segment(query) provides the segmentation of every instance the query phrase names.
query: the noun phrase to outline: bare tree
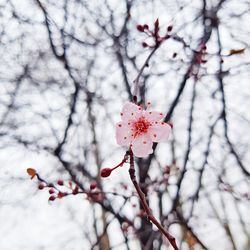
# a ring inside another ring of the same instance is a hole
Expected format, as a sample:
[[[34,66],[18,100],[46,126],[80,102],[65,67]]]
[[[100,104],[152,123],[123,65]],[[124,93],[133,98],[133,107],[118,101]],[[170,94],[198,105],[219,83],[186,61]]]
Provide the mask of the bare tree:
[[[57,162],[58,170],[53,178],[42,173],[30,173],[37,176],[40,189],[48,189],[50,202],[61,197],[60,204],[71,195],[82,195],[90,202],[92,210],[86,217],[91,217],[92,225],[84,227],[84,238],[89,244],[81,249],[167,249],[171,247],[163,235],[169,237],[172,246],[171,235],[175,236],[177,243],[176,249],[249,249],[250,235],[248,212],[250,195],[249,184],[249,113],[247,108],[249,104],[248,80],[249,76],[249,2],[229,0],[165,1],[160,0],[150,1],[125,0],[121,1],[36,0],[20,2],[12,0],[3,0],[0,5],[1,21],[1,56],[0,77],[1,81],[0,120],[1,149],[7,152],[9,147],[24,147],[29,151],[50,155]],[[171,139],[167,144],[153,144],[153,153],[146,158],[135,158],[115,143],[115,128],[122,106],[127,101],[135,102],[145,107],[150,100],[153,109],[165,112],[164,121],[173,124]],[[122,161],[121,166],[108,179],[100,177],[100,169],[114,166]],[[119,245],[114,244],[110,227],[116,228],[116,232],[123,240]],[[128,158],[130,158],[130,176],[128,170]],[[53,171],[52,166],[46,166]]]

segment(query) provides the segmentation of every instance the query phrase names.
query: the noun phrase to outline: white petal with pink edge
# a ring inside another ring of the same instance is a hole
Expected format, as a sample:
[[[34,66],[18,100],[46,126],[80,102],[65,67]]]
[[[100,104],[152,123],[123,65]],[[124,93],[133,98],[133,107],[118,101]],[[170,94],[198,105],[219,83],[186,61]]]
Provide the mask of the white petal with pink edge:
[[[150,137],[153,142],[164,142],[168,140],[171,130],[171,126],[168,124],[164,122],[156,122],[149,128],[148,133]]]
[[[126,124],[128,123],[120,122],[116,124],[116,138],[117,144],[121,145],[122,146],[129,146],[131,143],[133,139],[132,135],[131,137],[131,132],[130,127]]]
[[[134,139],[132,143],[132,147],[131,148],[133,152],[136,157],[145,157],[152,153],[153,153],[153,151],[152,147],[153,143],[151,139],[150,140],[150,136],[146,134],[142,134]]]
[[[164,116],[163,113],[152,111],[144,111],[143,114],[144,117],[150,122],[161,121],[159,120],[163,119]]]
[[[136,119],[142,115],[142,108],[139,106],[133,103],[129,102],[127,102],[123,107],[123,109],[121,115],[122,121],[128,121]]]

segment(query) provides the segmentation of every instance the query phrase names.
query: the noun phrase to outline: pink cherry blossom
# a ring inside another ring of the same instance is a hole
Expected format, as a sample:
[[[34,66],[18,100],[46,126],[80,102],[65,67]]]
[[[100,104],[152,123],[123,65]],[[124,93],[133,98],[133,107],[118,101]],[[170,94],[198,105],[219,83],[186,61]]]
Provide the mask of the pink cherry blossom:
[[[131,102],[127,102],[124,106],[121,115],[121,120],[123,121],[117,123],[116,128],[116,139],[118,144],[122,146],[130,146],[133,152],[136,157],[145,157],[153,152],[152,146],[154,142],[163,142],[167,140],[169,136],[171,130],[171,126],[169,124],[162,121],[163,117],[163,114],[158,112],[152,111],[148,111],[144,110],[139,106]]]

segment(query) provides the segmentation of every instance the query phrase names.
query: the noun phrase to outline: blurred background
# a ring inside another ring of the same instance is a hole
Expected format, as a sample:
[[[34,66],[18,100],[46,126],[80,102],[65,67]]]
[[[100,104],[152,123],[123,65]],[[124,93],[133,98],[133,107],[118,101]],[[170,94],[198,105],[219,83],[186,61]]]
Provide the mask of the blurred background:
[[[100,168],[116,166],[122,159],[127,149],[116,145],[115,125],[120,119],[120,114],[123,104],[132,98],[133,82],[152,49],[154,42],[146,33],[137,31],[137,24],[147,24],[153,31],[155,19],[159,18],[160,33],[163,37],[166,33],[171,36],[156,50],[140,78],[138,99],[142,105],[151,101],[151,109],[163,112],[173,125],[170,141],[155,146],[154,153],[147,158],[136,159],[136,174],[154,214],[176,239],[180,249],[250,250],[250,210],[249,162],[250,135],[249,130],[250,116],[249,112],[250,96],[249,86],[250,68],[250,25],[250,1],[224,0],[94,0],[90,1],[78,0],[0,0],[0,161],[0,250],[80,250],[173,249],[153,225],[144,217],[128,173],[128,164],[114,171],[110,177],[99,179]],[[86,194],[70,195],[49,203],[48,187],[39,191],[37,177],[31,181],[25,170],[33,167],[46,182],[55,184],[62,179],[66,185],[58,188],[67,189],[70,180],[88,194],[91,183],[97,183],[97,189],[104,193],[101,197]],[[147,43],[148,47],[142,46],[143,41]]]

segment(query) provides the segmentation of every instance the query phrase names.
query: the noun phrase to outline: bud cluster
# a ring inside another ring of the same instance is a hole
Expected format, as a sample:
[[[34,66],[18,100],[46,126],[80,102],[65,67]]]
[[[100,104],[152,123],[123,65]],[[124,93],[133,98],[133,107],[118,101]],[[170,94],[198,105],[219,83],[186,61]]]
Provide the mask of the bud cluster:
[[[207,61],[206,57],[207,53],[207,48],[205,44],[201,44],[199,50],[195,52],[195,56],[193,60],[193,62],[190,68],[190,73],[189,71],[190,76],[192,76],[197,80],[198,80],[199,70],[200,72],[200,67],[201,65],[206,63]]]
[[[41,190],[47,188],[49,195],[50,195],[48,200],[50,201],[54,201],[54,200],[63,198],[65,196],[70,194],[70,192],[64,192],[58,188],[64,186],[65,186],[63,180],[58,180],[56,184],[58,185],[56,185],[52,183],[47,183],[47,182],[43,180],[39,177],[39,181],[41,181],[38,185],[38,189]],[[73,194],[73,189],[71,193]]]
[[[138,31],[146,34],[149,38],[153,38],[154,42],[154,45],[149,45],[148,43],[144,42],[142,42],[142,46],[145,48],[155,48],[160,46],[162,42],[170,38],[171,37],[170,33],[172,32],[173,28],[172,24],[168,26],[166,30],[166,33],[162,36],[159,34],[160,30],[159,24],[159,20],[158,17],[154,23],[154,27],[151,31],[148,24],[142,24],[144,25],[138,24],[136,27]]]
[[[55,201],[56,199],[60,199],[64,197],[69,195],[86,194],[87,196],[87,200],[94,202],[102,202],[105,197],[103,192],[98,187],[98,183],[95,181],[90,182],[88,190],[82,190],[78,185],[71,181],[64,181],[60,179],[53,183],[48,182],[42,178],[40,176],[36,171],[35,169],[28,168],[27,171],[28,175],[32,177],[31,178],[32,180],[36,176],[39,182],[37,188],[40,190],[47,189],[50,196],[49,195],[48,202]],[[119,164],[120,166],[125,162],[127,158],[125,156],[123,162]]]

